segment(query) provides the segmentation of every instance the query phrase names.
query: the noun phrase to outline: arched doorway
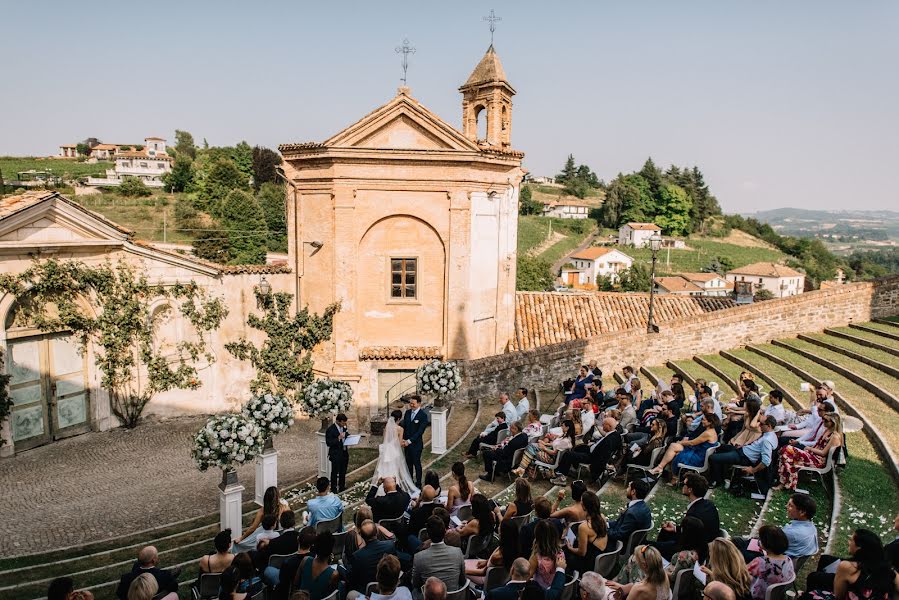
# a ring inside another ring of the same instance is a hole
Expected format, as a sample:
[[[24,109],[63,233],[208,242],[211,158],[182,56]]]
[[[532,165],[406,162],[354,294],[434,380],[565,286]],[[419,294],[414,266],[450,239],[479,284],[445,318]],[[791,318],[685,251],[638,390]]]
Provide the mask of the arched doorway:
[[[5,322],[7,349],[7,371],[11,376],[9,391],[13,404],[9,420],[15,452],[22,451],[58,439],[90,431],[90,401],[87,383],[87,360],[78,350],[77,340],[68,332],[45,333],[35,329],[17,303],[9,310]]]

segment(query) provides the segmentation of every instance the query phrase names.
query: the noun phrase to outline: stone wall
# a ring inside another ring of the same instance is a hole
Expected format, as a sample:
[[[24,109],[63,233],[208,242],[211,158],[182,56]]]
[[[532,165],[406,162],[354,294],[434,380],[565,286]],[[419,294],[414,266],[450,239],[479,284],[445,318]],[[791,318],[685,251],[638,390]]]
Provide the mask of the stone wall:
[[[595,358],[604,371],[619,370],[623,365],[648,366],[663,364],[668,360],[686,359],[698,354],[708,354],[752,343],[765,343],[773,339],[794,336],[801,333],[899,314],[899,277],[893,276],[872,281],[848,284],[837,288],[810,292],[795,296],[748,305],[662,323],[658,334],[648,334],[642,330],[633,329],[550,345],[530,350],[463,362],[463,397],[470,399],[493,397],[501,391],[510,391],[522,385],[532,388],[551,387],[575,373],[577,366]]]

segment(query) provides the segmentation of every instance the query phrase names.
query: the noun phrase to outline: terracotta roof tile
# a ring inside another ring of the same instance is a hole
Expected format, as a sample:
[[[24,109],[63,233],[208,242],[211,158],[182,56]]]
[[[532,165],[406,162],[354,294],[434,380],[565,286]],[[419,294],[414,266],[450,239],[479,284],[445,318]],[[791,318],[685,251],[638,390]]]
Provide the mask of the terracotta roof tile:
[[[494,49],[492,43],[487,51],[462,87],[497,81],[506,82],[506,76],[500,60]]]
[[[646,329],[649,295],[637,293],[601,293],[516,292],[516,334],[510,344],[510,350],[514,351],[531,349],[555,343],[586,338],[605,333],[637,328]],[[722,297],[673,296],[656,296],[654,306],[654,320],[659,323],[734,307],[733,299]]]
[[[691,292],[698,293],[704,291],[699,286],[681,276],[673,276],[669,277],[656,277],[654,281],[660,287],[670,292]]]
[[[797,277],[804,275],[789,267],[770,262],[760,262],[729,270],[728,274],[750,275],[764,277]]]
[[[49,191],[28,191],[19,195],[10,196],[0,199],[0,219],[4,218],[29,207],[55,195],[55,192]]]
[[[571,256],[572,259],[589,260],[594,260],[616,250],[615,248],[597,246],[593,246],[585,249]]]
[[[661,231],[661,228],[653,223],[642,223],[630,222],[626,225],[635,230],[656,230]]]

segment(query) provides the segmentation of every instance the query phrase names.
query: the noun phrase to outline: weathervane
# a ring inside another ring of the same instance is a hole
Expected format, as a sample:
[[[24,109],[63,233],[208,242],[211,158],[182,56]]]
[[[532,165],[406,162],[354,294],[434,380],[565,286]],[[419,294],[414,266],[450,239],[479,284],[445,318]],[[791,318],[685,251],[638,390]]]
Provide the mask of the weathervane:
[[[501,21],[501,17],[497,17],[493,9],[491,9],[489,16],[483,17],[483,20],[490,23],[489,28],[491,35],[491,45],[493,45],[494,38],[495,26],[496,22]]]
[[[403,54],[402,66],[403,70],[403,76],[401,80],[405,86],[406,85],[407,79],[408,59],[408,55],[416,52],[415,48],[410,46],[410,43],[408,39],[403,39],[403,45],[396,47],[395,52]]]

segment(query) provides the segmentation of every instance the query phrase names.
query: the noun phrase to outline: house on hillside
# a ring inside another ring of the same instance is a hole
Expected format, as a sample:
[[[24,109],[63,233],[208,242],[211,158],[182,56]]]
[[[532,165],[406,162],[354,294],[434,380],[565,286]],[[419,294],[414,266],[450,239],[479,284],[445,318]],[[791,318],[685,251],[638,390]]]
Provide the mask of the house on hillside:
[[[804,291],[805,278],[803,274],[789,267],[769,262],[760,262],[737,268],[727,272],[726,278],[730,283],[741,282],[751,282],[754,294],[762,289],[768,290],[776,297],[782,298],[799,294]]]
[[[590,206],[586,203],[573,200],[559,200],[561,201],[544,204],[542,215],[547,217],[551,217],[567,219],[587,219],[589,214]]]
[[[160,188],[164,186],[163,178],[171,170],[173,159],[166,152],[165,139],[150,137],[144,140],[145,144],[141,150],[120,150],[114,153],[115,169],[107,169],[105,178],[88,177],[87,186],[119,186],[124,178],[129,176],[138,178],[148,187]]]
[[[619,228],[618,244],[622,246],[630,246],[638,248],[647,247],[649,238],[655,235],[661,235],[661,228],[653,223],[642,223],[630,222]]]
[[[701,288],[704,296],[726,296],[732,291],[734,287],[732,282],[727,281],[725,277],[713,272],[709,273],[697,272],[699,273],[680,273],[679,276]]]
[[[59,151],[58,158],[77,158],[77,144],[63,144],[59,146]]]
[[[530,179],[529,183],[542,184],[546,185],[555,183],[555,178],[550,176],[538,176]]]
[[[110,160],[121,147],[126,147],[123,145],[111,144],[105,143],[101,143],[91,147],[89,157],[98,160]]]
[[[680,276],[668,276],[666,277],[658,277],[654,278],[654,286],[656,294],[664,295],[669,294],[687,296],[703,296],[703,290],[700,286]]]
[[[572,255],[569,260],[569,265],[564,266],[561,271],[561,277],[564,283],[579,288],[586,288],[595,287],[598,276],[610,277],[613,283],[617,281],[621,272],[631,267],[633,263],[633,259],[619,250],[612,248],[594,246]]]

